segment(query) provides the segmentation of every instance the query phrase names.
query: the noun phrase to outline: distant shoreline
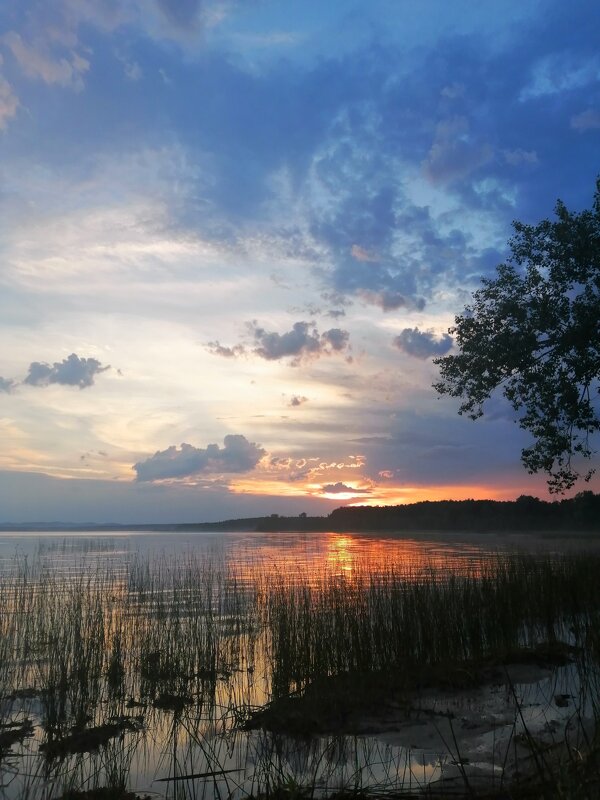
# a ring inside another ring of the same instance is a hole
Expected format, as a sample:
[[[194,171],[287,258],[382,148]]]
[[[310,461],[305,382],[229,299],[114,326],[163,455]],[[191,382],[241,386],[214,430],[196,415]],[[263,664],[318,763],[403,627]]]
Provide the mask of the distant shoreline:
[[[453,533],[535,533],[549,536],[561,533],[600,533],[600,495],[587,490],[572,498],[550,502],[527,496],[523,496],[514,501],[472,500],[448,501],[428,501],[396,506],[373,507],[361,506],[337,508],[327,516],[281,516],[277,514],[265,516],[224,520],[216,522],[155,523],[82,523],[58,522],[0,523],[0,533],[19,532],[66,532],[73,530],[92,533],[129,531],[174,533],[197,532],[350,532],[373,533],[426,533],[430,534]]]

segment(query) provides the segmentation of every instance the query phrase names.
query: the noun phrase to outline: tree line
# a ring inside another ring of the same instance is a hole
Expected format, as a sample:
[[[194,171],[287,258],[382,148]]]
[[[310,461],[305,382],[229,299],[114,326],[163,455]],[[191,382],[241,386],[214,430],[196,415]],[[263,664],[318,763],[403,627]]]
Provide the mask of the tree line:
[[[396,506],[372,507],[363,506],[337,508],[326,517],[311,517],[307,516],[289,517],[274,515],[258,520],[255,530],[267,532],[272,531],[375,531],[404,532],[430,530],[463,532],[498,531],[562,531],[566,533],[580,531],[600,531],[600,495],[586,490],[572,498],[550,502],[524,495],[513,501],[475,500],[462,500],[426,501]]]

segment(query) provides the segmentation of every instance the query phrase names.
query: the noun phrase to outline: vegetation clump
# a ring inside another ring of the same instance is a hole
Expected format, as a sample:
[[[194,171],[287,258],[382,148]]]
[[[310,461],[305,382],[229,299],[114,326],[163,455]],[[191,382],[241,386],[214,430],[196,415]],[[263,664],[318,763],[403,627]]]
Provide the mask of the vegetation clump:
[[[47,742],[40,744],[39,751],[45,755],[47,759],[61,758],[76,753],[89,753],[105,745],[112,739],[123,735],[126,731],[135,732],[141,731],[143,727],[143,717],[139,716],[134,717],[125,716],[97,726],[80,728],[73,728],[69,734],[59,738],[52,737]]]

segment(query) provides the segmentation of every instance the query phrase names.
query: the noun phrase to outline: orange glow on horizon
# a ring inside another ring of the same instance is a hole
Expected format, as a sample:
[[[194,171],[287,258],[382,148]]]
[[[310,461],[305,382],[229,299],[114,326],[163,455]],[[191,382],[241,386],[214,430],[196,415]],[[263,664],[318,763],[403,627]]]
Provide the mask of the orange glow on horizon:
[[[487,486],[461,485],[450,486],[376,487],[371,496],[363,495],[359,497],[354,496],[354,502],[349,503],[350,506],[365,506],[374,507],[390,505],[401,505],[425,501],[458,500],[491,500],[506,499],[506,494],[513,494],[509,490],[502,488],[491,488]]]
[[[235,494],[246,494],[270,496],[297,497],[305,497],[311,493],[307,491],[305,485],[300,482],[286,482],[270,479],[235,478],[229,485],[230,491]]]
[[[332,492],[323,492],[320,484],[299,482],[288,482],[271,479],[249,478],[240,478],[231,482],[229,489],[236,494],[249,494],[265,496],[318,498],[354,506],[366,506],[373,507],[393,505],[400,505],[424,501],[482,499],[503,500],[518,496],[522,491],[509,486],[453,485],[431,486],[373,485],[366,490],[361,486],[356,486],[354,481],[341,481],[348,487],[348,491]]]

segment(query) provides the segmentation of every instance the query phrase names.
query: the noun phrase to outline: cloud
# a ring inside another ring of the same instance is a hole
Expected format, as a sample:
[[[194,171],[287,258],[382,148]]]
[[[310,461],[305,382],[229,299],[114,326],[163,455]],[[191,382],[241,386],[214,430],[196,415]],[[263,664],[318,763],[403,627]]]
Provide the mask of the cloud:
[[[405,328],[401,332],[393,341],[394,345],[403,352],[410,356],[424,360],[432,356],[442,356],[450,350],[453,344],[453,340],[451,336],[445,333],[440,339],[431,330],[425,331],[421,331],[416,327],[414,328]]]
[[[358,489],[340,482],[336,482],[335,484],[327,484],[321,487],[322,494],[338,494],[342,493],[363,494],[369,494],[372,492],[368,489]]]
[[[230,347],[221,345],[219,341],[215,340],[207,344],[207,348],[210,353],[226,358],[234,358],[243,355],[246,351],[243,345],[237,345]]]
[[[512,166],[517,166],[523,164],[528,164],[533,165],[538,163],[539,161],[537,154],[535,150],[527,151],[520,148],[517,148],[513,150],[504,150],[503,155],[506,162]]]
[[[140,80],[143,76],[143,71],[139,64],[136,60],[130,58],[126,55],[116,50],[115,54],[116,58],[121,62],[125,76],[129,81],[136,82]]]
[[[198,475],[225,473],[243,473],[251,471],[267,452],[259,445],[248,441],[243,435],[232,434],[224,436],[224,445],[221,449],[218,444],[210,444],[205,448],[198,448],[183,442],[180,447],[172,446],[163,451],[158,451],[152,456],[144,461],[136,463],[133,468],[137,474],[137,481],[152,481],[183,478]]]
[[[70,51],[67,56],[56,57],[48,53],[44,44],[40,42],[33,44],[26,43],[20,35],[14,31],[10,31],[2,37],[2,41],[8,47],[16,61],[27,76],[34,79],[40,79],[48,84],[55,84],[65,87],[72,88],[79,91],[83,88],[83,76],[88,70],[91,64],[88,60],[74,51]]]
[[[591,59],[584,53],[576,54],[566,51],[562,53],[553,53],[540,59],[533,67],[531,80],[527,86],[522,89],[519,98],[522,101],[530,100],[576,90],[597,82],[600,75],[600,61],[597,56]]]
[[[292,356],[298,359],[310,355],[318,354],[321,348],[321,343],[315,328],[309,331],[309,323],[303,322],[296,322],[291,330],[282,334],[275,332],[269,332],[260,327],[254,327],[254,337],[258,345],[254,352],[262,358],[269,360],[278,360],[282,358]]]
[[[359,290],[358,295],[368,304],[377,306],[385,312],[396,310],[400,308],[410,307],[419,310],[424,309],[425,301],[421,298],[407,298],[402,293],[395,291],[385,291]]]
[[[421,310],[443,282],[451,282],[456,274],[482,274],[479,206],[484,202],[483,191],[474,189],[492,170],[507,169],[505,159],[492,159],[491,133],[482,126],[475,112],[435,125],[440,110],[427,107],[430,93],[422,94],[422,87],[414,86],[416,76],[391,92],[377,83],[377,70],[372,73],[372,101],[345,113],[339,112],[335,128],[336,137],[327,138],[313,156],[311,173],[306,180],[307,213],[311,240],[318,244],[319,264],[314,271],[322,278],[324,289],[343,297],[355,296],[388,312],[403,308]],[[403,106],[419,109],[419,124],[411,116],[406,125],[391,110]],[[431,183],[415,172],[415,166],[427,164]],[[426,142],[432,131],[437,138],[428,153]],[[492,193],[493,182],[483,184],[486,193]],[[466,196],[458,205],[454,195]],[[510,170],[513,182],[521,176]],[[495,194],[490,202],[498,202]]]
[[[23,383],[35,386],[47,386],[51,384],[56,384],[77,386],[81,389],[94,385],[95,376],[110,369],[110,365],[103,366],[96,358],[81,358],[73,353],[61,362],[55,362],[52,366],[43,362],[31,362],[28,374]]]
[[[251,353],[267,361],[276,361],[290,357],[292,366],[297,366],[304,360],[344,352],[349,346],[349,332],[339,328],[332,328],[320,333],[312,323],[301,321],[294,324],[291,330],[281,333],[266,330],[254,322],[247,324],[252,335],[254,344],[252,348],[239,344],[230,347],[221,345],[219,341],[208,342],[207,348],[212,354],[227,358],[234,358]]]
[[[11,379],[7,379],[0,376],[0,393],[11,393],[15,386],[15,382]]]
[[[302,41],[304,37],[295,31],[279,30],[275,30],[264,33],[237,33],[232,35],[232,40],[242,46],[259,48],[295,45]]]
[[[124,62],[124,71],[127,78],[132,81],[138,81],[142,77],[143,73],[141,68],[138,63],[134,61],[135,62]]]
[[[589,109],[572,117],[570,121],[570,127],[580,132],[584,132],[588,130],[596,129],[600,129],[600,111]]]
[[[322,341],[327,342],[331,347],[333,351],[342,352],[348,346],[349,340],[349,333],[345,330],[337,328],[333,328],[324,332],[321,336]]]
[[[349,340],[349,332],[338,328],[333,328],[320,334],[316,328],[311,327],[309,323],[301,321],[294,324],[291,330],[281,334],[277,332],[269,332],[253,323],[251,327],[256,345],[253,352],[263,359],[272,361],[292,357],[292,364],[297,365],[304,359],[316,358],[336,352],[342,352],[347,348]]]
[[[290,398],[288,405],[292,407],[297,407],[307,402],[309,398],[299,395],[295,395]]]
[[[454,83],[448,85],[443,87],[440,93],[442,97],[446,98],[450,100],[455,100],[464,96],[466,87],[463,83],[454,82]]]
[[[434,183],[449,183],[463,178],[491,160],[494,151],[488,144],[479,142],[471,132],[469,120],[463,116],[455,116],[438,122],[434,140],[427,157],[423,164],[425,174]]]
[[[351,253],[352,257],[358,261],[370,263],[376,263],[379,259],[376,254],[369,251],[357,244],[353,244],[351,248]]]
[[[17,97],[14,93],[10,85],[3,76],[0,75],[0,130],[4,130],[7,126],[9,120],[15,116],[19,105],[19,101]],[[0,64],[3,63],[0,56]]]
[[[157,6],[167,21],[174,27],[185,31],[191,28],[195,28],[198,23],[202,6],[201,0],[157,0]]]

